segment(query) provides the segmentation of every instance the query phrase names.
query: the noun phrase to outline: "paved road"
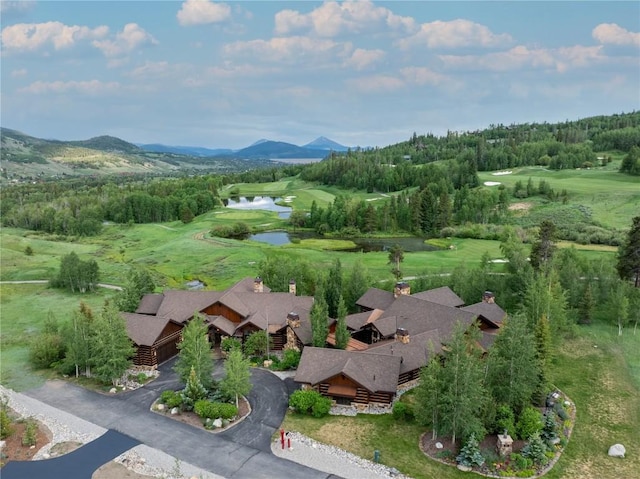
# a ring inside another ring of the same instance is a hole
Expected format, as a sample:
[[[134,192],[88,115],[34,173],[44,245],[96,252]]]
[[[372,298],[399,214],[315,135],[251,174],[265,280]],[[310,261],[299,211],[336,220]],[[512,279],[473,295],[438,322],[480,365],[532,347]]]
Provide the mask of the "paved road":
[[[138,441],[116,431],[110,430],[101,436],[78,449],[59,457],[47,460],[31,461],[11,461],[4,466],[2,473],[2,479],[34,479],[39,478],[90,479],[95,471],[102,465],[139,444]]]
[[[252,373],[253,390],[248,398],[252,408],[252,414],[241,423],[219,434],[197,429],[168,417],[153,413],[149,409],[152,403],[162,390],[181,387],[171,368],[172,361],[161,366],[161,377],[140,389],[115,396],[107,396],[84,389],[63,381],[49,381],[39,388],[28,391],[25,394],[98,425],[121,432],[149,446],[160,450],[178,459],[227,478],[250,479],[290,477],[300,479],[336,478],[336,476],[312,469],[275,456],[270,451],[270,438],[281,422],[286,409],[287,385],[271,373],[256,368]],[[215,375],[221,375],[221,368],[218,363]]]

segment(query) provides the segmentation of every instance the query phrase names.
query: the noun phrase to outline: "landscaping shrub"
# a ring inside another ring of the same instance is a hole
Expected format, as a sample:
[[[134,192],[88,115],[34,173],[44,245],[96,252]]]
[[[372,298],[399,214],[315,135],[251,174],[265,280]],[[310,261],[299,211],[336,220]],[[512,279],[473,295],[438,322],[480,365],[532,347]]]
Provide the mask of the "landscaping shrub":
[[[411,405],[401,401],[396,401],[393,406],[392,412],[394,419],[398,420],[402,420],[409,421],[413,419],[414,415]]]
[[[297,369],[300,359],[301,355],[300,351],[298,351],[291,349],[284,350],[282,359],[279,364],[279,369],[284,370],[293,369]]]
[[[237,416],[238,410],[235,405],[227,403],[215,402],[203,399],[197,401],[194,406],[194,412],[203,419],[215,419],[219,418],[226,419],[230,419]]]
[[[515,438],[516,436],[515,418],[513,410],[507,405],[501,405],[497,408],[495,421],[494,432],[498,434],[503,434],[505,429],[509,435]]]
[[[31,343],[29,349],[29,358],[33,366],[38,369],[50,368],[64,357],[64,344],[60,334],[51,332],[46,332],[38,335]]]
[[[25,423],[25,428],[24,432],[22,436],[22,446],[34,446],[36,443],[37,430],[38,430],[37,424],[32,418],[28,418]]]
[[[318,418],[326,416],[331,411],[332,402],[328,397],[320,396],[315,402],[312,407],[312,416]]]
[[[181,393],[182,401],[182,406],[184,410],[191,411],[198,400],[204,399],[207,395],[207,391],[202,384],[197,376],[194,368],[192,366],[190,374],[185,387]]]
[[[289,402],[289,406],[293,408],[296,412],[304,414],[310,414],[316,417],[321,417],[325,415],[330,411],[331,405],[331,400],[323,396],[315,390],[296,390],[291,396]]]
[[[544,465],[548,463],[549,459],[546,454],[547,449],[542,439],[538,433],[534,433],[529,439],[528,443],[523,447],[522,452],[522,456],[532,460],[534,464],[539,465]]]
[[[12,422],[10,416],[9,418],[7,400],[4,396],[0,398],[0,441],[10,436],[13,432]]]
[[[528,405],[522,412],[516,427],[517,434],[520,439],[527,439],[540,431],[543,426],[540,412],[536,409]]]
[[[221,350],[225,352],[226,353],[230,352],[232,349],[241,349],[242,345],[241,341],[236,338],[232,337],[226,337],[221,340]]]
[[[472,433],[467,440],[465,444],[456,458],[456,461],[460,464],[468,467],[479,466],[477,467],[484,465],[485,459],[480,452],[479,445],[474,433]]]
[[[533,460],[518,453],[513,453],[510,455],[510,459],[514,468],[518,470],[522,470],[530,468],[533,466]]]
[[[554,406],[554,410],[563,422],[569,419],[569,415],[564,408],[561,403],[556,403]]]
[[[180,392],[171,390],[166,390],[161,393],[160,397],[160,401],[168,407],[168,408],[181,407],[182,403],[182,396]]]
[[[553,411],[549,411],[545,414],[544,421],[544,425],[541,434],[542,439],[549,445],[557,438],[557,430],[558,426],[555,413]]]

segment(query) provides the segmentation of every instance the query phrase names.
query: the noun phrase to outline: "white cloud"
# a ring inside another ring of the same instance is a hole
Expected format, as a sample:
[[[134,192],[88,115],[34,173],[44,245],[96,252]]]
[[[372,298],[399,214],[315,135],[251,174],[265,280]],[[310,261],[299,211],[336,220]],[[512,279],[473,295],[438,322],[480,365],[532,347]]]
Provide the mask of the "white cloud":
[[[4,28],[1,35],[3,48],[8,51],[35,51],[48,46],[53,46],[55,50],[60,50],[73,47],[78,41],[104,38],[108,33],[109,30],[107,26],[100,26],[93,29],[85,26],[69,26],[57,21],[34,24],[19,23]]]
[[[425,67],[406,67],[399,70],[407,82],[418,85],[430,85],[437,86],[449,81],[448,77],[439,73],[433,71]]]
[[[508,34],[494,34],[489,28],[484,25],[463,19],[457,19],[450,21],[436,21],[422,24],[418,32],[406,38],[397,41],[397,45],[402,49],[406,49],[414,47],[443,48],[452,48],[472,46],[487,47],[492,47],[507,44],[513,42],[512,37]]]
[[[85,94],[99,94],[114,91],[120,88],[119,82],[102,82],[98,80],[90,80],[88,81],[55,81],[51,82],[37,81],[32,83],[26,87],[20,89],[19,92],[37,94],[56,93],[77,92]]]
[[[14,1],[2,0],[0,3],[0,13],[4,14],[16,12],[17,13],[21,13],[26,12],[32,10],[35,6],[36,2],[27,0]]]
[[[356,48],[350,57],[344,61],[343,66],[352,67],[358,70],[364,69],[378,62],[385,57],[385,52],[379,49],[371,50]]]
[[[620,26],[614,23],[604,23],[596,26],[592,31],[592,37],[602,44],[625,45],[631,45],[640,46],[640,33],[631,32]]]
[[[19,70],[15,70],[11,71],[11,77],[15,77],[13,78],[25,76],[27,74],[27,70],[25,69],[17,69]]]
[[[142,28],[135,23],[130,23],[125,25],[122,31],[116,34],[115,39],[96,40],[91,44],[101,50],[106,57],[116,57],[128,54],[138,47],[147,44],[158,44],[157,40]]]
[[[225,45],[224,52],[231,56],[244,53],[252,55],[264,61],[277,61],[289,63],[294,63],[299,60],[314,61],[324,57],[335,55],[344,57],[351,52],[353,46],[349,43],[341,43],[326,39],[317,39],[299,36],[291,37],[276,37],[269,40],[258,39],[249,41],[240,41]]]
[[[379,32],[383,29],[398,30],[411,33],[415,28],[415,22],[413,18],[400,16],[395,14],[387,8],[375,6],[370,0],[363,0],[359,1],[347,1],[339,3],[332,1],[328,1],[306,15],[294,10],[284,10],[277,13],[275,17],[275,32],[279,35],[284,35],[303,30],[309,30],[320,36],[327,37],[333,37],[343,33],[361,33],[367,31],[374,31]]]
[[[517,46],[507,51],[490,53],[483,55],[465,55],[461,56],[451,55],[440,55],[439,58],[447,68],[469,70],[506,71],[529,68],[538,69],[554,69],[561,73],[571,68],[583,67],[607,60],[602,54],[602,46],[595,46],[589,47],[577,45],[576,46],[553,49],[530,49],[525,46]]]
[[[223,22],[230,18],[231,14],[231,8],[226,3],[216,3],[209,0],[186,0],[182,5],[176,16],[180,25],[185,26],[208,24]]]

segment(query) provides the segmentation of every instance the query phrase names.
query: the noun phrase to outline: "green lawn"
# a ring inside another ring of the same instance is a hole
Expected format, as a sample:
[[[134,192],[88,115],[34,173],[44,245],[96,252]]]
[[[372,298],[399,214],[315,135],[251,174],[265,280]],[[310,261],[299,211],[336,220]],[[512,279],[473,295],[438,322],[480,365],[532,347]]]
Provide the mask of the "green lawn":
[[[640,471],[640,456],[635,453],[640,446],[640,333],[634,337],[630,329],[621,339],[613,325],[595,324],[590,326],[581,326],[574,337],[563,342],[552,366],[551,377],[555,384],[573,400],[577,407],[577,417],[572,437],[561,459],[545,478],[630,479]],[[391,415],[380,416],[330,417],[320,419],[288,413],[283,424],[286,430],[298,431],[318,441],[339,447],[362,457],[371,458],[375,449],[380,450],[383,463],[417,479],[469,477],[467,474],[429,459],[419,450],[418,441],[424,430],[417,425],[394,421]],[[607,457],[608,447],[615,443],[624,443],[629,456],[623,460]]]
[[[517,181],[521,181],[525,186],[530,177],[536,188],[540,180],[545,180],[557,193],[566,190],[569,194],[569,204],[576,204],[586,206],[591,210],[593,219],[600,224],[606,227],[626,229],[630,227],[630,219],[640,211],[640,177],[617,173],[618,161],[606,166],[589,169],[567,170],[551,170],[541,167],[533,167],[513,168],[511,174],[497,176],[490,172],[479,172],[480,182],[491,181],[499,182],[509,187],[513,187]],[[521,201],[538,203],[538,197],[531,197]]]
[[[18,391],[36,387],[42,383],[46,376],[31,369],[28,360],[28,349],[30,341],[40,330],[49,312],[60,322],[65,320],[79,307],[80,301],[83,301],[96,311],[100,309],[106,299],[113,297],[114,292],[109,290],[100,290],[94,294],[73,294],[55,289],[49,289],[46,285],[18,284],[2,284],[0,288],[0,383]]]

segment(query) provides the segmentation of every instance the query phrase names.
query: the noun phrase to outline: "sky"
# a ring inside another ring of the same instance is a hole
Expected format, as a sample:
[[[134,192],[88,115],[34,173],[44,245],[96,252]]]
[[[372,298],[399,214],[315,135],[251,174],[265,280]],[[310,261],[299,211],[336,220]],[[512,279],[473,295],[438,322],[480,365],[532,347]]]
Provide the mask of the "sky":
[[[262,138],[302,145],[322,135],[347,146],[384,146],[409,139],[411,135],[482,129],[492,124],[561,121],[640,110],[640,1],[508,1],[504,2],[366,1],[234,1],[1,1],[1,60],[0,125],[42,138],[77,140],[108,134],[130,142],[240,149]]]

